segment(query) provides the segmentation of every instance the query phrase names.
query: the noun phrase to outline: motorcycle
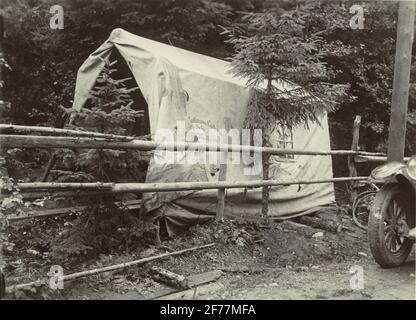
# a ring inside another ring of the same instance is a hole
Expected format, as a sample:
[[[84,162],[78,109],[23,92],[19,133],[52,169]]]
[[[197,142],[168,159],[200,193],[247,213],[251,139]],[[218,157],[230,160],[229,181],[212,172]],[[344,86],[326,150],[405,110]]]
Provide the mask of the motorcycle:
[[[407,163],[395,162],[390,162],[383,165],[379,166],[373,170],[370,177],[376,183],[383,183],[383,187],[376,194],[375,199],[371,207],[368,222],[368,238],[372,255],[377,263],[383,268],[391,268],[399,266],[405,262],[410,253],[415,242],[415,236],[416,230],[415,226],[416,216],[416,154]]]

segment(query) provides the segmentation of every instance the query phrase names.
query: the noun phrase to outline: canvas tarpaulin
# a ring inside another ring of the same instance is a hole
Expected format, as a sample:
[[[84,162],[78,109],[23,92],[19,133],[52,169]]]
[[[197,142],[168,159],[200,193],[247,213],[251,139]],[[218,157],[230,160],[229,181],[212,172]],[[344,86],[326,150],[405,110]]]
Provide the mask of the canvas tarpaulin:
[[[84,106],[103,66],[103,59],[109,58],[113,50],[117,50],[126,62],[148,105],[151,134],[155,134],[161,129],[169,129],[178,132],[178,120],[184,120],[186,130],[198,128],[205,132],[210,128],[243,129],[250,93],[244,80],[234,77],[230,72],[229,62],[198,54],[137,36],[121,29],[115,29],[107,41],[93,53],[87,59],[78,71],[73,108],[78,109]],[[164,216],[169,233],[174,233],[178,228],[201,221],[215,214],[217,190],[204,190],[193,192],[185,191],[144,194],[147,211],[155,217]],[[295,185],[270,188],[270,216],[280,216],[299,212],[334,202],[334,194],[333,183],[323,184]],[[321,179],[332,178],[332,162],[329,156],[296,155],[288,158],[273,157],[270,169],[272,179]],[[160,164],[153,159],[149,165],[146,182],[217,181],[219,176],[217,164]],[[326,114],[322,114],[320,124],[310,124],[309,128],[299,127],[288,133],[284,133],[285,142],[283,146],[296,149],[330,151],[329,131]],[[261,188],[254,189],[227,189],[225,214],[231,216],[255,216],[261,209]],[[263,174],[249,175],[244,173],[245,164],[229,164],[227,168],[226,181],[261,180]],[[276,147],[282,147],[282,133],[277,128],[272,144]]]

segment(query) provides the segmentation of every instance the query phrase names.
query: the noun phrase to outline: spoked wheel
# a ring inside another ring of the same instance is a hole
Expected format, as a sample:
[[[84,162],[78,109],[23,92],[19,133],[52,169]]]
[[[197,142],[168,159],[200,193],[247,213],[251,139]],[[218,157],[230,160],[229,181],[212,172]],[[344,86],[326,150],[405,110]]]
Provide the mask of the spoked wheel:
[[[381,267],[386,268],[396,267],[405,262],[413,246],[413,241],[402,236],[408,231],[410,226],[413,226],[413,219],[410,206],[405,195],[402,194],[397,184],[390,184],[384,186],[377,194],[370,211],[368,226],[368,235],[370,247],[373,256],[376,261]]]
[[[367,230],[368,221],[370,209],[378,190],[369,190],[361,193],[357,196],[353,203],[352,208],[352,216],[354,221],[356,225],[362,229]]]

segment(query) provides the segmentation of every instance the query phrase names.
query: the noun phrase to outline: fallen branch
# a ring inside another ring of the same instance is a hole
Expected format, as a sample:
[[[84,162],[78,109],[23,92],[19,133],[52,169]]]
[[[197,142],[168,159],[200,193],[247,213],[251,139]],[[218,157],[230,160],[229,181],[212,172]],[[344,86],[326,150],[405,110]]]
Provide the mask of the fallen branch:
[[[199,274],[191,275],[187,277],[188,283],[189,288],[193,288],[195,290],[201,286],[214,281],[218,280],[223,274],[221,270],[213,270],[215,271],[210,271]],[[164,297],[168,296],[168,297],[172,294],[180,292],[186,292],[189,290],[182,290],[174,288],[164,288],[153,296],[149,298],[150,300]]]
[[[151,277],[155,280],[176,288],[184,290],[190,288],[189,286],[188,279],[182,275],[177,274],[162,268],[156,267],[154,267],[150,270],[155,274]]]
[[[225,273],[237,273],[256,274],[263,274],[266,272],[271,272],[277,270],[273,268],[250,268],[246,267],[238,268],[230,268],[224,267],[226,268],[221,268],[220,270]]]
[[[318,230],[315,228],[311,226],[299,223],[294,221],[284,220],[277,225],[277,229],[285,231],[285,230],[292,231],[293,231],[306,236],[311,236],[317,232]]]
[[[224,289],[225,288],[223,284],[219,282],[214,282],[206,284],[197,287],[171,294],[159,297],[158,300],[193,300],[197,299],[198,296],[204,296],[211,295],[216,292]]]
[[[84,277],[117,270],[137,265],[142,264],[156,260],[162,259],[168,257],[180,255],[189,252],[209,248],[215,246],[215,243],[211,243],[206,245],[194,247],[173,252],[161,254],[156,256],[148,257],[133,261],[128,262],[95,269],[83,271],[62,276],[59,280],[66,281],[77,279]],[[6,288],[6,292],[10,293],[16,290],[28,288],[34,286],[40,286],[45,285],[49,283],[49,279],[44,280],[40,280],[8,287]]]
[[[298,218],[297,217],[297,222],[301,223],[302,224],[321,229],[329,231],[333,233],[338,233],[342,231],[342,224],[332,220],[326,219],[322,219],[317,217],[303,216]]]

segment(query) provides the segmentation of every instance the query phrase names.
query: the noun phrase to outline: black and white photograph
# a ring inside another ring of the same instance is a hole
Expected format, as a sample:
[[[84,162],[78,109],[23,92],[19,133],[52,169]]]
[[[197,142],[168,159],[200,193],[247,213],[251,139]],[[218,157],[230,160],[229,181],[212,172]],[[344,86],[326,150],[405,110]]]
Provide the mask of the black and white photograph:
[[[14,301],[14,309],[27,300],[128,300],[140,304],[156,300],[150,315],[163,318],[248,318],[266,313],[261,301],[316,300],[416,300],[415,260],[416,220],[416,45],[414,41],[416,1],[290,0],[0,0],[0,304]]]

